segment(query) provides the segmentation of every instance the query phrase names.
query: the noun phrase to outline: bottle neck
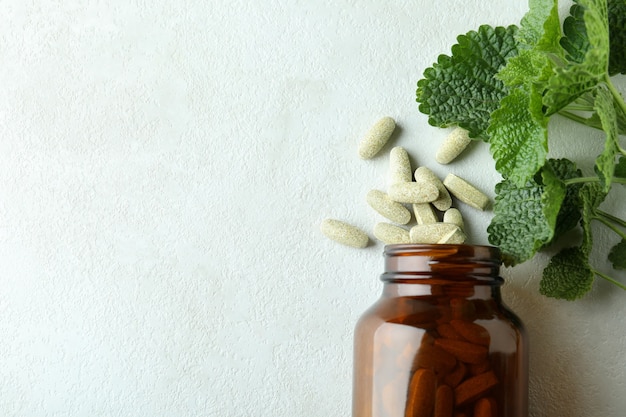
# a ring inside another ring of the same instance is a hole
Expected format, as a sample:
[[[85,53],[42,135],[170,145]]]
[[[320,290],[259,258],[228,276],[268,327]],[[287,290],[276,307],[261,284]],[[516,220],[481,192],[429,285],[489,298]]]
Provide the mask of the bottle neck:
[[[434,283],[430,280],[406,282],[385,282],[382,293],[382,297],[386,298],[407,297],[434,296],[444,296],[450,298],[481,299],[484,300],[493,299],[497,301],[501,301],[500,287],[502,283],[502,279],[497,279],[490,283],[484,283],[477,285],[457,285],[453,282],[449,282],[445,284],[438,283]]]
[[[389,245],[385,247],[385,270],[380,279],[385,283],[383,295],[392,296],[405,296],[436,295],[444,290],[447,295],[455,294],[459,297],[468,298],[499,298],[499,288],[503,281],[499,276],[501,263],[499,249],[489,246],[463,245],[404,245]]]

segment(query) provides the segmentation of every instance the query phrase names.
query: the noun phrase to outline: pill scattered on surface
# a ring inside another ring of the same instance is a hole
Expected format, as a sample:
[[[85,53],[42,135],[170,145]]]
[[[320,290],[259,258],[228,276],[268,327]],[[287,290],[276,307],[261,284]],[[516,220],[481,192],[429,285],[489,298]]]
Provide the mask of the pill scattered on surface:
[[[333,219],[326,219],[322,221],[320,228],[323,234],[330,239],[342,244],[357,248],[363,248],[367,246],[369,239],[366,233],[361,230],[357,227],[342,221]]]
[[[407,151],[401,147],[395,147],[391,149],[389,157],[389,172],[388,176],[389,184],[392,184],[400,182],[412,182],[412,169]]]
[[[457,209],[455,208],[451,208],[444,212],[443,218],[443,222],[447,223],[451,223],[456,225],[463,230],[464,228],[464,221],[461,212]]]
[[[378,239],[386,244],[403,244],[410,243],[409,231],[399,226],[388,223],[381,222],[376,224],[374,228],[374,236]]]
[[[439,195],[437,199],[431,204],[441,211],[445,211],[451,207],[452,203],[452,199],[448,191],[441,180],[437,177],[435,173],[426,167],[420,167],[415,170],[414,176],[416,181],[422,181],[434,184],[439,191]]]
[[[437,151],[435,158],[438,163],[443,164],[448,164],[461,154],[471,141],[468,131],[457,126],[444,140]]]
[[[439,195],[439,191],[436,186],[430,183],[420,182],[403,182],[401,183],[396,183],[389,186],[388,191],[388,195],[391,199],[400,203],[422,203],[431,202],[437,199]]]
[[[438,222],[440,223],[418,225],[414,226],[410,229],[410,239],[411,243],[428,244],[436,244],[444,237],[458,229],[458,226],[453,224]]]
[[[449,232],[443,235],[436,243],[439,244],[460,244],[464,243],[466,239],[466,235],[464,233],[461,228],[455,225],[455,228]]]
[[[372,190],[367,194],[366,199],[367,203],[376,211],[383,216],[393,222],[400,224],[407,224],[411,219],[411,213],[405,206],[389,198],[384,192],[377,190]]]
[[[402,146],[395,146],[389,150],[389,166],[387,176],[387,191],[371,190],[366,197],[367,204],[379,214],[389,221],[376,224],[373,231],[375,238],[387,244],[409,243],[422,244],[463,244],[467,239],[464,229],[464,220],[459,209],[452,208],[453,198],[480,210],[484,210],[490,202],[489,197],[467,181],[450,173],[442,182],[433,171],[426,167],[419,167],[413,173],[408,152]],[[383,149],[395,131],[396,123],[392,117],[381,117],[369,130],[358,145],[358,153],[361,159],[372,159]],[[322,222],[321,229],[325,236],[342,244],[358,248],[366,247],[369,243],[369,236],[362,230],[341,220],[327,219]],[[455,159],[472,140],[467,131],[461,128],[455,128],[448,136],[438,151],[435,159],[442,164],[446,164]],[[410,225],[413,216],[416,220]]]
[[[390,138],[396,126],[393,118],[389,117],[384,117],[376,122],[361,141],[359,144],[358,151],[360,158],[365,159],[370,159],[376,155],[380,151]]]
[[[489,203],[489,197],[465,180],[451,173],[448,174],[443,183],[450,193],[459,200],[471,206],[480,210],[484,210]]]
[[[429,203],[418,203],[412,205],[413,212],[416,219],[417,224],[431,224],[439,222],[437,216],[435,213],[431,204]]]

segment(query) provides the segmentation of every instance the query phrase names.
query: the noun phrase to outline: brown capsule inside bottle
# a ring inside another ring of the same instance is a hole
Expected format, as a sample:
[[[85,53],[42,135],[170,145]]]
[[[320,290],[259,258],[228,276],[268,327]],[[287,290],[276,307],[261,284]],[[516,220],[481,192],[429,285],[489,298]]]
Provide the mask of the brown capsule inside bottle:
[[[499,275],[501,262],[498,248],[488,246],[456,245],[403,245],[386,245],[384,254],[385,270],[381,277],[384,284],[381,298],[361,316],[355,328],[354,351],[353,417],[453,417],[459,415],[470,417],[528,417],[528,358],[527,337],[520,319],[502,303],[500,290],[503,280]]]

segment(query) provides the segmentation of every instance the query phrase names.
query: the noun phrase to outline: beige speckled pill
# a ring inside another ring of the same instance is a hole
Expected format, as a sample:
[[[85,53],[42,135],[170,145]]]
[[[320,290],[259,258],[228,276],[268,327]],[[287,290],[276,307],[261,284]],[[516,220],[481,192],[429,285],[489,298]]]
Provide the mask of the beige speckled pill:
[[[345,245],[357,248],[363,248],[367,246],[369,239],[366,233],[354,226],[339,220],[331,219],[325,219],[321,224],[320,228],[323,234],[330,239]]]
[[[375,156],[387,142],[391,136],[395,128],[395,122],[393,118],[389,117],[384,117],[376,122],[359,144],[358,151],[359,156],[363,159],[369,159]]]
[[[459,200],[471,206],[480,210],[484,210],[489,203],[489,197],[465,180],[451,173],[444,179],[444,184],[451,194]]]
[[[453,224],[439,222],[432,224],[417,225],[412,227],[409,234],[411,243],[430,244],[435,244],[459,227]]]
[[[381,241],[386,244],[401,244],[410,243],[409,231],[399,226],[394,225],[389,223],[377,223],[374,228],[373,232],[375,237]]]
[[[438,218],[433,209],[432,205],[429,203],[419,203],[412,205],[414,215],[418,224],[430,224],[438,222]]]
[[[389,157],[389,172],[388,179],[390,185],[398,182],[412,182],[412,169],[407,151],[401,147],[395,147],[391,149]]]
[[[443,222],[447,223],[451,223],[457,225],[460,229],[464,230],[464,221],[461,212],[457,209],[455,208],[451,208],[446,211],[445,212],[443,216]]]
[[[447,233],[443,236],[441,238],[436,244],[461,244],[465,242],[466,238],[465,234],[460,227],[457,226],[451,231]]]
[[[439,197],[431,203],[436,208],[441,211],[445,211],[451,207],[452,203],[452,199],[448,191],[443,184],[441,180],[437,177],[433,171],[426,167],[420,167],[415,170],[415,180],[419,182],[420,181],[428,182],[434,184],[439,191]]]
[[[430,183],[422,182],[404,182],[400,183],[391,184],[388,189],[388,196],[393,200],[400,203],[420,203],[431,202],[437,199],[439,195],[439,191],[436,186]]]
[[[407,224],[411,219],[411,213],[405,206],[389,198],[384,192],[377,190],[372,190],[367,194],[366,199],[367,203],[376,211],[383,216],[393,222],[400,224]]]
[[[444,139],[435,156],[436,161],[441,164],[448,164],[461,154],[471,141],[467,130],[457,127]]]

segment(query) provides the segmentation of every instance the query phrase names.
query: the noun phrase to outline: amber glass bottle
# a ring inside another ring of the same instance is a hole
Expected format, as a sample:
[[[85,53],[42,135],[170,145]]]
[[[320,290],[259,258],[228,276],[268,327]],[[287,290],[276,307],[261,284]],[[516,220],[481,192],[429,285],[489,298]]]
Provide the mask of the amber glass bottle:
[[[528,417],[528,358],[527,339],[521,321],[501,303],[500,288],[503,280],[499,275],[501,262],[499,252],[495,247],[462,245],[387,245],[385,249],[385,271],[381,277],[384,285],[381,297],[358,321],[355,331],[353,406],[353,417]]]

